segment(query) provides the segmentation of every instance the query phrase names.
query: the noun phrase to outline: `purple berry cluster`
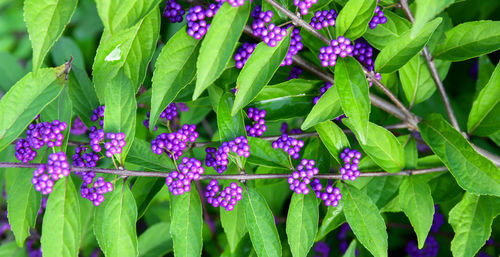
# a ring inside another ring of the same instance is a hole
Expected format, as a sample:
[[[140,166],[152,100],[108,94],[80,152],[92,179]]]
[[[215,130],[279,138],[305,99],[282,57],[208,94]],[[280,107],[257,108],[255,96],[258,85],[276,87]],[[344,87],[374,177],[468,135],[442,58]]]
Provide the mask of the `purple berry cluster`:
[[[202,6],[198,5],[190,8],[186,16],[187,24],[187,33],[191,36],[198,40],[202,38],[207,32],[209,28],[210,24],[208,24],[205,18],[212,18],[216,14],[222,3],[215,4],[213,3],[209,5],[208,9],[204,10]]]
[[[237,49],[235,55],[234,54],[234,59],[236,62],[236,68],[241,69],[242,69],[248,59],[255,49],[255,48],[257,44],[255,43],[251,43],[245,42],[241,47]]]
[[[100,158],[99,155],[93,152],[87,153],[87,147],[81,145],[75,148],[75,153],[72,157],[72,162],[73,166],[80,167],[86,167],[91,168],[96,166]]]
[[[292,158],[297,159],[301,156],[299,154],[301,148],[304,146],[304,141],[300,140],[290,137],[286,134],[282,134],[282,136],[272,143],[272,148],[276,149],[280,148],[281,149],[290,155]]]
[[[166,184],[173,195],[180,195],[186,192],[190,191],[191,185],[190,185],[192,180],[199,180],[200,175],[204,173],[204,169],[202,166],[201,162],[194,158],[189,158],[185,157],[178,166],[178,170],[171,172],[166,179]]]
[[[174,103],[170,103],[166,108],[160,115],[160,118],[168,120],[173,120],[178,117],[177,105]]]
[[[314,166],[316,161],[312,160],[302,159],[300,163],[297,167],[297,170],[293,172],[287,180],[290,185],[289,188],[293,191],[298,194],[308,194],[310,189],[306,186],[311,182],[311,178],[319,172],[318,168]]]
[[[303,73],[303,71],[300,67],[294,66],[293,66],[287,79],[287,80],[296,79]]]
[[[109,182],[105,182],[104,178],[99,176],[93,184],[87,184],[84,180],[84,183],[82,184],[80,192],[82,197],[91,201],[94,205],[95,206],[99,206],[104,200],[105,199],[104,194],[113,191],[113,184]]]
[[[107,158],[112,158],[114,154],[121,154],[122,150],[122,149],[126,144],[125,138],[125,134],[123,132],[117,133],[111,133],[111,132],[106,134],[106,140],[110,140],[104,144],[104,146],[106,150],[105,154]]]
[[[339,202],[342,198],[342,196],[339,188],[335,187],[331,185],[327,185],[324,192],[322,192],[323,188],[321,184],[319,179],[314,179],[311,184],[311,186],[316,195],[316,197],[324,201],[325,206],[332,206],[334,207],[338,206]]]
[[[282,61],[281,66],[290,65],[292,65],[293,61],[293,56],[295,56],[299,51],[303,49],[303,44],[301,41],[300,31],[297,27],[292,30],[291,37],[290,46],[284,60]]]
[[[288,132],[288,124],[285,122],[283,122],[280,128],[281,133],[283,134],[287,134],[294,135],[303,133],[303,131],[299,128],[291,129],[289,133]]]
[[[250,119],[253,120],[253,125],[246,125],[246,129],[248,136],[255,137],[262,136],[263,133],[267,130],[267,126],[265,125],[265,121],[264,119],[266,115],[266,111],[265,110],[261,110],[257,108],[249,108],[247,112]]]
[[[387,18],[385,16],[383,10],[379,7],[381,6],[376,6],[374,13],[374,15],[370,21],[369,24],[370,29],[374,29],[376,28],[378,24],[384,24],[387,22]],[[377,4],[379,1],[380,0],[377,0]]]
[[[330,10],[316,11],[313,18],[311,20],[310,25],[316,29],[316,30],[320,30],[329,26],[335,27],[337,15],[339,14],[333,9]]]
[[[68,176],[70,173],[70,167],[64,152],[59,152],[48,155],[48,159],[47,164],[40,164],[33,174],[34,175],[31,181],[35,188],[35,190],[40,191],[44,195],[49,194],[52,192],[55,182],[61,178]]]
[[[273,16],[273,12],[269,10],[264,12],[261,6],[257,5],[250,15],[254,19],[252,25],[253,35],[262,39],[267,45],[271,47],[275,47],[279,41],[286,37],[287,33],[286,29],[280,27],[271,22],[272,16]]]
[[[67,127],[67,124],[58,120],[54,120],[53,122],[44,122],[36,124],[29,124],[27,132],[27,141],[31,147],[37,150],[46,145],[49,147],[57,147],[61,146],[64,136],[62,133]]]
[[[72,124],[70,131],[71,134],[76,135],[80,135],[85,134],[88,130],[88,129],[78,116],[77,116]]]
[[[294,5],[300,9],[300,13],[303,15],[307,15],[309,10],[309,7],[310,9],[312,5],[317,3],[317,0],[294,0],[293,3]]]
[[[338,55],[342,58],[352,54],[354,47],[349,39],[342,36],[339,36],[338,38],[331,41],[330,46],[325,47],[321,47],[319,57],[321,61],[321,65],[325,67],[331,66],[335,66]]]
[[[374,71],[374,60],[372,59],[373,55],[373,47],[364,40],[364,39],[360,38],[355,41],[354,45],[354,49],[352,53],[353,57],[354,57],[365,67],[370,71]]]
[[[170,19],[170,22],[174,23],[178,23],[182,22],[183,18],[182,16],[185,14],[185,11],[183,10],[181,5],[175,0],[170,0],[166,2],[166,5],[163,12],[163,16]]]
[[[240,136],[231,141],[227,142],[223,142],[218,149],[210,147],[206,149],[207,156],[206,154],[205,164],[210,167],[213,167],[218,173],[222,173],[226,170],[229,163],[228,159],[230,152],[234,153],[238,156],[246,158],[250,156],[248,141],[244,136]]]
[[[205,196],[207,198],[207,202],[211,204],[212,206],[216,208],[220,206],[225,208],[226,211],[232,211],[237,202],[242,199],[242,194],[243,190],[237,183],[233,182],[227,187],[221,191],[217,180],[211,180],[207,186]]]
[[[243,6],[245,2],[245,0],[228,0],[227,1],[232,7],[236,7]],[[220,3],[221,3],[221,4],[225,2],[226,0],[217,0],[215,1]]]
[[[331,88],[332,87],[332,83],[329,82],[325,82],[324,86],[320,88],[320,95],[313,98],[313,104],[317,104],[317,103],[327,90]]]
[[[433,257],[437,256],[439,249],[439,245],[434,236],[430,235],[426,239],[424,247],[422,249],[418,249],[418,245],[417,245],[416,241],[410,241],[407,245],[405,249],[407,253],[410,257]]]
[[[160,155],[166,152],[169,157],[177,160],[183,153],[189,142],[195,142],[198,137],[198,132],[196,132],[196,125],[192,125],[184,124],[178,131],[170,133],[163,133],[157,136],[156,139],[151,142],[151,150],[156,154]]]
[[[360,175],[360,171],[358,169],[359,160],[361,159],[361,153],[354,149],[351,149],[347,148],[340,154],[340,158],[344,161],[344,166],[340,168],[340,174],[342,175],[342,179],[345,180],[349,180],[354,181]]]
[[[101,141],[103,141],[105,137],[105,133],[103,129],[99,129],[95,126],[92,126],[90,130],[89,137],[90,141],[89,144],[94,152],[101,152],[102,149],[100,145]]]
[[[314,247],[314,251],[320,255],[315,255],[315,257],[328,257],[330,252],[330,248],[328,244],[321,241],[320,241],[316,243]]]
[[[91,121],[96,122],[94,121],[98,121],[100,126],[103,127],[103,122],[105,107],[103,104],[102,106],[100,106],[94,110],[92,115],[91,117]]]
[[[22,163],[27,163],[32,160],[37,156],[37,152],[32,148],[26,139],[20,139],[16,142],[15,149],[15,156],[18,160],[24,162]]]

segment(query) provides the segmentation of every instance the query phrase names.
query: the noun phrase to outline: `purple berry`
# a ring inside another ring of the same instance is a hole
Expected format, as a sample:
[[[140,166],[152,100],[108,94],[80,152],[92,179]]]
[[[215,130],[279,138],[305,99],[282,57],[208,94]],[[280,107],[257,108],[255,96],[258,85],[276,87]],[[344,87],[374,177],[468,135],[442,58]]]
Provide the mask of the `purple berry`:
[[[300,140],[290,137],[285,133],[275,141],[271,144],[274,149],[281,149],[291,156],[292,158],[297,159],[301,156],[300,155],[299,153],[301,148],[304,146],[304,141]]]
[[[27,140],[23,139],[19,139],[16,143],[15,150],[15,156],[18,160],[24,162],[22,163],[27,163],[32,160],[37,156],[37,152],[31,147]]]
[[[181,162],[178,166],[178,170],[171,172],[166,179],[166,184],[172,194],[176,195],[180,195],[190,190],[191,186],[190,185],[192,180],[199,180],[201,175],[204,173],[204,169],[202,166],[201,162],[194,158],[188,158],[184,157]]]
[[[198,132],[196,132],[196,125],[192,125],[184,124],[178,131],[170,133],[163,133],[157,136],[156,139],[151,142],[151,149],[153,153],[160,155],[165,152],[170,158],[179,159],[179,157],[183,155],[183,152],[186,148],[188,143],[191,142],[191,143],[195,142],[198,137]]]
[[[310,189],[306,186],[311,182],[312,177],[319,172],[318,168],[314,167],[316,162],[313,160],[302,159],[300,163],[297,167],[297,170],[292,172],[292,174],[288,177],[287,181],[290,185],[289,188],[293,191],[298,194],[308,194]]]
[[[324,86],[320,88],[320,95],[313,98],[313,104],[317,104],[317,103],[322,96],[323,96],[326,91],[332,87],[332,83],[328,82],[325,82]]]
[[[175,23],[177,23],[182,22],[185,11],[183,10],[181,5],[175,0],[170,0],[166,2],[166,5],[163,12],[163,16],[170,19],[170,22]]]
[[[294,5],[300,9],[301,16],[302,15],[307,15],[309,10],[309,7],[310,9],[312,5],[317,3],[317,0],[294,0],[293,3]]]
[[[295,79],[299,77],[303,72],[302,69],[296,66],[293,66],[291,70],[288,78],[286,79],[288,80]]]
[[[248,141],[244,136],[240,136],[231,141],[227,142],[223,142],[218,149],[210,147],[206,149],[207,156],[206,154],[205,164],[210,167],[213,167],[218,173],[222,173],[226,170],[229,163],[228,159],[230,152],[234,153],[238,156],[246,158],[250,156]]]
[[[54,120],[53,122],[44,122],[36,124],[29,124],[27,132],[27,137],[26,139],[31,147],[35,149],[39,149],[44,146],[51,147],[61,146],[64,136],[62,133],[67,127],[67,124],[58,120]]]
[[[277,43],[286,37],[287,33],[286,29],[278,27],[274,23],[270,23],[273,15],[273,12],[269,10],[264,12],[261,6],[257,5],[251,14],[253,21],[252,25],[253,35],[262,39],[267,45],[271,47],[276,47]]]
[[[303,46],[302,42],[301,41],[300,31],[298,28],[294,28],[292,31],[290,45],[288,52],[281,64],[281,66],[290,65],[292,65],[293,61],[292,57],[298,53],[298,51],[302,50]]]
[[[338,38],[331,41],[330,46],[324,47],[320,49],[319,59],[321,60],[321,65],[325,67],[331,66],[335,66],[337,58],[338,57],[344,58],[345,57],[352,54],[354,47],[349,39],[342,36],[339,36]]]
[[[331,206],[335,207],[338,206],[339,202],[342,198],[342,196],[339,188],[335,188],[331,185],[326,186],[325,191],[323,191],[323,187],[321,184],[319,179],[314,179],[311,184],[312,188],[315,193],[316,197],[324,201],[325,206]]]
[[[334,9],[330,10],[316,11],[312,19],[311,20],[310,25],[316,29],[316,30],[320,30],[323,28],[330,26],[335,27],[337,15],[338,15],[336,11]]]
[[[251,43],[245,42],[241,47],[237,49],[235,55],[234,54],[234,59],[236,62],[236,68],[241,69],[242,69],[248,59],[253,52],[257,44],[255,43]]]
[[[219,207],[219,206],[223,207],[228,211],[232,211],[237,202],[242,199],[242,194],[243,190],[237,183],[233,182],[227,187],[221,190],[218,184],[218,181],[214,179],[215,180],[211,180],[206,189],[205,196],[207,198],[207,202],[211,204],[214,207]]]
[[[369,23],[369,25],[370,29],[374,29],[376,28],[378,24],[384,24],[387,22],[387,18],[385,16],[383,10],[379,7],[381,6],[376,6],[374,13],[374,15]],[[377,0],[377,4],[379,1],[380,0]]]
[[[37,169],[33,173],[32,183],[34,186],[36,191],[40,191],[44,195],[49,194],[53,191],[53,187],[56,181],[70,174],[70,167],[64,152],[56,152],[58,153],[49,154],[47,164],[43,164],[39,165]]]
[[[253,125],[246,125],[246,129],[248,136],[255,137],[262,136],[263,133],[267,130],[267,126],[265,125],[265,121],[264,119],[266,115],[266,111],[265,110],[261,110],[257,108],[249,108],[247,112],[248,113],[248,117],[253,121]]]
[[[92,184],[92,180],[89,184],[85,180],[80,189],[81,196],[86,199],[90,200],[93,204],[95,206],[99,206],[105,199],[104,194],[113,191],[113,184],[109,182],[105,182],[104,178],[103,177],[99,177]]]
[[[354,181],[360,175],[360,171],[358,169],[359,160],[361,159],[361,153],[354,149],[352,149],[346,148],[340,155],[340,159],[342,159],[344,163],[344,166],[340,168],[340,174],[342,175],[342,179],[345,180],[349,180]]]

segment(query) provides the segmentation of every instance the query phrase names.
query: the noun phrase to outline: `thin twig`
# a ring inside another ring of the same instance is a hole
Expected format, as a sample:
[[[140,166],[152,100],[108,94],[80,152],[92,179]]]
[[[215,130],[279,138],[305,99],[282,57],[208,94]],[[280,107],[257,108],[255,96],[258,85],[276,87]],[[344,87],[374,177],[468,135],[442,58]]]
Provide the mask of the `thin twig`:
[[[459,125],[445,90],[432,56],[427,46],[424,46],[422,54],[425,58],[432,77],[440,94],[442,99],[452,126],[460,132],[461,132]],[[415,22],[413,15],[408,5],[407,0],[402,0],[400,1],[402,9],[412,24]]]

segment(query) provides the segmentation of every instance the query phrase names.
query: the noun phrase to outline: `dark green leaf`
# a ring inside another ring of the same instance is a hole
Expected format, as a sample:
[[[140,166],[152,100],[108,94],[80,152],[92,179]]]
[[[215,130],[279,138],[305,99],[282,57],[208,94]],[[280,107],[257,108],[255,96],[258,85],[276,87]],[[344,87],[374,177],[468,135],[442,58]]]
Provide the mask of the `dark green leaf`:
[[[318,230],[315,240],[316,242],[322,239],[329,233],[341,225],[346,221],[343,212],[343,201],[340,201],[338,206],[337,207],[329,206],[326,214],[322,221],[321,225]]]
[[[198,48],[200,40],[197,40],[187,34],[186,29],[183,27],[171,38],[163,48],[156,61],[152,81],[152,89],[150,123],[150,128],[154,128],[160,114],[175,98],[193,79],[196,73],[195,65],[198,54]]]
[[[493,21],[486,20],[482,21],[476,21],[463,23],[446,32],[446,40],[436,48],[434,57],[452,61],[460,61],[472,58],[495,51],[500,49],[500,21]]]
[[[460,186],[471,193],[500,196],[500,170],[488,159],[476,152],[462,134],[456,130],[438,114],[431,114],[418,124],[422,137],[432,150],[448,168],[457,181]]]
[[[237,79],[238,92],[237,90],[235,102],[231,114],[235,114],[254,99],[259,93],[269,82],[277,70],[287,54],[290,43],[291,28],[287,30],[287,36],[274,47],[269,47],[266,43],[262,42],[257,45],[254,51],[248,59]]]
[[[200,50],[200,54],[197,63],[197,78],[195,91],[193,95],[193,100],[197,99],[206,88],[210,85],[221,75],[227,64],[231,59],[249,15],[250,13],[250,2],[246,1],[244,5],[239,7],[233,7],[228,3],[224,3],[217,13],[212,22],[206,36],[202,43]]]
[[[85,71],[77,67],[72,67],[72,69],[68,76],[68,92],[72,103],[73,109],[75,113],[82,121],[89,129],[93,124],[90,118],[94,110],[99,106],[99,102],[92,83]]]
[[[139,236],[138,241],[139,257],[154,257],[163,256],[173,250],[173,246],[172,239],[169,232],[170,230],[170,223],[160,222],[150,227]]]
[[[311,111],[307,116],[301,127],[304,131],[315,125],[321,122],[332,120],[342,114],[340,99],[337,89],[332,87],[324,93],[319,100],[313,107]]]
[[[24,3],[24,17],[29,36],[32,43],[33,53],[33,71],[37,73],[42,64],[47,53],[61,35],[65,27],[69,22],[77,6],[77,0],[58,1],[58,0],[41,1],[33,0],[26,0]]]
[[[14,56],[7,52],[0,52],[0,74],[3,74],[0,83],[0,91],[7,92],[17,81],[23,77],[24,72],[18,61]]]
[[[382,73],[390,73],[399,69],[422,50],[425,45],[429,40],[432,34],[441,22],[442,18],[438,17],[424,26],[413,38],[410,36],[411,30],[406,31],[398,37],[393,39],[384,47],[375,60],[375,70]]]
[[[220,216],[221,224],[224,229],[228,242],[231,252],[235,252],[236,248],[238,244],[248,231],[245,220],[244,206],[241,203],[236,205],[232,211],[227,211],[221,207],[220,210]]]
[[[80,69],[85,69],[85,64],[84,60],[83,55],[75,41],[73,41],[70,37],[62,36],[54,45],[52,49],[51,48],[51,53],[52,59],[56,65],[61,65],[69,61],[73,56],[72,67],[77,67]]]
[[[388,246],[387,237],[388,239],[385,223],[377,207],[369,197],[364,193],[352,186],[348,187],[344,185],[341,189],[344,205],[344,211],[345,217],[356,237],[365,248],[376,257],[382,257],[387,256]]]
[[[363,36],[372,46],[379,50],[381,50],[390,42],[401,35],[405,32],[409,30],[410,26],[411,25],[409,21],[392,12],[384,12],[384,13],[388,21],[384,24],[378,24],[375,29],[368,29]]]
[[[133,26],[150,13],[155,11],[151,10],[157,9],[160,2],[160,0],[120,0],[96,0],[96,4],[99,15],[106,30],[109,30],[111,34],[114,34],[125,29],[127,29]]]
[[[50,256],[77,256],[79,251],[81,234],[80,213],[78,194],[70,176],[60,180],[55,184],[54,188],[47,201],[46,211],[44,215],[41,237],[42,250],[45,255]]]
[[[399,204],[401,208],[410,221],[417,236],[418,242],[418,247],[422,249],[433,222],[434,206],[430,188],[427,182],[422,179],[424,178],[417,176],[409,176],[404,179],[399,190]]]
[[[165,178],[142,177],[138,177],[135,181],[131,189],[135,199],[138,210],[138,217],[139,219],[143,216],[150,206],[151,202],[158,192],[162,189],[165,184]]]
[[[495,69],[488,83],[481,90],[478,96],[474,101],[472,106],[467,125],[469,133],[482,136],[487,136],[495,133],[500,130],[500,63]]]
[[[111,79],[106,87],[106,105],[104,117],[104,131],[109,132],[116,133],[120,132],[125,133],[125,137],[126,145],[124,146],[121,154],[116,154],[117,160],[124,161],[135,137],[135,129],[136,121],[135,123],[137,105],[136,103],[134,90],[131,82],[124,72],[120,71],[115,78]]]
[[[379,209],[384,207],[397,195],[403,176],[384,176],[382,177],[374,177],[369,180],[364,186],[360,184],[364,181],[362,180],[358,179],[352,184],[359,187],[362,186],[362,191],[369,196]]]
[[[346,115],[352,123],[354,131],[356,131],[360,142],[365,143],[368,136],[368,123],[370,112],[370,106],[369,89],[367,81],[359,63],[351,57],[343,58],[336,63],[335,72],[336,82],[334,87],[336,87],[340,100],[341,105]]]
[[[375,0],[349,0],[340,12],[336,20],[336,35],[338,36],[342,35],[352,40],[354,40],[362,36],[367,29],[370,21],[374,13],[377,3]]]
[[[280,240],[272,212],[267,204],[265,199],[253,188],[247,188],[245,195],[243,197],[243,202],[245,210],[245,216],[247,227],[249,231],[251,241],[258,256],[261,257],[265,257],[269,256],[276,257],[282,256],[282,252]]]
[[[235,138],[239,136],[246,135],[244,120],[242,112],[240,111],[235,115],[231,115],[231,108],[233,107],[234,99],[233,94],[226,92],[221,98],[218,106],[217,117],[217,121],[219,130],[220,140],[225,141],[233,140]]]
[[[196,187],[192,186],[190,191],[184,193],[184,194],[175,196],[171,195],[171,221],[170,234],[172,235],[174,248],[174,255],[181,257],[193,257],[201,255],[202,247],[203,243],[202,238],[202,230],[203,226],[202,213],[202,207],[199,195],[196,189]]]
[[[293,256],[307,256],[308,253],[314,242],[315,235],[316,235],[319,217],[318,210],[318,204],[316,196],[311,193],[306,195],[300,194],[293,194],[290,204],[287,217],[286,225],[286,229],[288,241]]]
[[[171,159],[164,155],[159,155],[155,154],[151,151],[151,147],[150,143],[144,140],[139,138],[135,138],[127,156],[127,162],[142,166],[150,170],[161,171],[174,171],[175,167]]]
[[[334,122],[330,121],[326,121],[316,125],[315,128],[321,140],[326,147],[330,153],[337,161],[337,162],[341,163],[340,157],[340,153],[346,148],[350,147],[350,144],[346,136],[340,127],[337,126]]]
[[[248,137],[248,141],[250,148],[250,156],[247,161],[256,165],[262,166],[275,167],[289,169],[290,167],[288,157],[286,153],[280,149],[273,149],[270,141],[266,141],[262,139],[254,137]]]
[[[57,120],[64,122],[68,125],[67,129],[61,132],[64,136],[63,143],[61,147],[63,151],[66,151],[67,142],[68,142],[71,125],[72,111],[72,107],[71,102],[68,95],[68,89],[64,88],[57,98],[52,102],[41,112],[40,117],[40,121],[51,122]]]

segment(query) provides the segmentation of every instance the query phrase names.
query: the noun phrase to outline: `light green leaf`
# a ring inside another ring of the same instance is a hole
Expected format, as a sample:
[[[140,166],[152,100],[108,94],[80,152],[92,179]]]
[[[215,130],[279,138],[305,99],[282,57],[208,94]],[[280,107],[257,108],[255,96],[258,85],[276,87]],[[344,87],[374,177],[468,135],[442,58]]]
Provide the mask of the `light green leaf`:
[[[68,95],[68,89],[64,88],[57,98],[52,102],[41,112],[40,117],[41,122],[51,122],[55,120],[60,120],[58,121],[64,122],[68,125],[67,129],[61,132],[64,136],[63,143],[61,147],[62,151],[66,151],[67,144],[69,137],[72,119],[72,105]]]
[[[274,47],[270,47],[264,42],[259,43],[252,54],[251,54],[238,77],[237,82],[238,90],[236,94],[235,104],[234,105],[231,114],[235,114],[253,100],[271,79],[280,66],[281,63],[284,59],[288,51],[290,44],[291,27],[287,31],[287,36]]]
[[[163,256],[173,250],[173,246],[172,239],[169,232],[170,230],[170,223],[161,222],[155,224],[142,233],[138,239],[139,257],[152,257]]]
[[[27,252],[28,251],[24,248],[25,247],[21,248],[17,246],[15,241],[11,241],[9,242],[3,242],[0,246],[0,256],[19,257],[28,257]]]
[[[353,125],[353,130],[356,131],[358,138],[361,143],[365,143],[368,136],[368,122],[371,109],[368,83],[359,63],[351,57],[341,58],[337,63],[335,67],[335,72],[336,82],[334,86],[337,90],[342,108]]]
[[[361,190],[370,197],[377,207],[381,209],[387,205],[395,196],[396,198],[403,176],[383,176],[379,177],[375,177],[371,178],[363,187],[362,183],[365,181],[359,179],[352,183],[355,186],[358,188],[363,188]]]
[[[447,167],[455,178],[459,186],[472,193],[500,196],[500,170],[488,159],[476,152],[470,144],[461,133],[456,130],[438,114],[431,114],[419,123],[419,129],[424,140],[431,148],[432,150]]]
[[[196,87],[193,96],[193,100],[197,99],[205,89],[215,81],[222,73],[227,64],[231,59],[249,15],[251,7],[251,3],[246,0],[244,5],[239,7],[233,7],[228,3],[224,3],[215,16],[205,37],[200,48],[200,54],[197,63],[197,76]]]
[[[202,217],[202,207],[199,195],[196,189],[196,187],[192,186],[190,191],[184,193],[184,194],[175,196],[171,195],[171,209],[170,207],[171,215],[171,222],[170,233],[173,239],[174,251],[174,256],[185,257],[193,257],[200,256],[201,254],[203,242],[202,235],[203,222]]]
[[[500,130],[500,65],[497,65],[488,83],[481,90],[478,96],[474,101],[472,106],[467,125],[469,133],[482,136],[487,136],[495,133]]]
[[[85,64],[82,52],[76,42],[72,39],[70,37],[62,36],[54,45],[51,50],[51,55],[53,62],[57,65],[61,65],[69,61],[73,56],[72,67],[77,67],[80,69],[85,69]]]
[[[399,204],[401,208],[410,221],[411,224],[417,236],[418,242],[418,246],[421,250],[424,244],[433,222],[434,208],[434,203],[431,195],[431,191],[429,185],[422,177],[416,176],[409,176],[404,179],[399,190]]]
[[[58,96],[64,87],[65,83],[64,76],[65,65],[54,68],[46,68],[39,70],[36,76],[32,73],[29,73],[14,85],[0,100],[0,110],[2,110],[2,115],[0,115],[0,151],[2,150],[18,137],[35,117],[50,103]]]
[[[340,98],[336,88],[332,87],[324,93],[319,100],[313,107],[301,126],[301,130],[306,130],[315,125],[321,122],[329,121],[342,114],[342,111],[340,103]]]
[[[118,160],[124,161],[135,137],[136,113],[137,106],[134,89],[130,80],[123,71],[120,71],[114,78],[110,80],[106,88],[106,106],[104,116],[104,128],[105,132],[117,133],[121,132],[125,133],[125,137],[126,145],[124,146],[121,154],[115,154]]]
[[[152,81],[151,111],[150,114],[150,128],[154,128],[160,114],[175,98],[193,79],[196,73],[195,65],[198,54],[200,40],[197,40],[187,34],[186,29],[183,27],[171,38],[163,48],[156,61]]]
[[[463,23],[456,26],[452,29],[446,32],[446,40],[438,46],[435,52],[434,57],[441,59],[453,61],[460,61],[472,58],[495,51],[500,49],[500,21],[493,21],[486,20],[482,21],[476,21]]]
[[[378,24],[375,29],[368,29],[363,36],[372,46],[381,51],[389,42],[398,37],[405,32],[408,31],[411,25],[408,20],[392,12],[384,12],[384,13],[388,21],[384,24]]]
[[[455,2],[455,0],[442,0],[438,1],[430,0],[416,0],[415,3],[416,3],[415,20],[414,24],[413,24],[411,37],[415,37],[422,27],[430,20],[440,13],[446,8]]]
[[[33,53],[33,71],[37,73],[42,64],[45,57],[50,49],[61,35],[65,27],[69,22],[77,6],[77,0],[62,0],[64,1],[54,0],[41,1],[33,0],[26,0],[24,3],[24,17],[29,36],[32,43]]]
[[[109,30],[112,35],[120,31],[130,28],[146,16],[151,13],[153,9],[158,9],[158,5],[162,1],[158,0],[96,0],[96,4],[99,15],[106,30]]]
[[[336,27],[336,35],[338,36],[342,35],[352,40],[354,40],[362,36],[367,29],[370,21],[374,13],[377,3],[375,0],[349,0],[346,4],[341,10],[336,20],[335,29]]]
[[[231,108],[233,107],[234,99],[233,94],[226,92],[222,96],[218,105],[217,118],[217,124],[218,124],[220,140],[223,142],[232,140],[236,137],[246,135],[244,120],[242,112],[240,111],[235,115],[231,115]]]
[[[387,256],[388,246],[387,237],[388,239],[385,223],[377,207],[367,195],[356,188],[352,186],[348,187],[344,185],[341,189],[344,205],[344,211],[345,217],[356,237],[365,248],[376,257],[383,257]]]
[[[44,214],[41,238],[42,253],[48,256],[78,256],[80,245],[81,231],[79,202],[78,198],[79,196],[72,181],[71,177],[67,177],[58,181],[55,185],[53,191],[48,198],[46,210]]]
[[[146,70],[155,50],[159,34],[160,24],[160,14],[159,9],[155,9],[132,27],[120,31],[115,34],[111,34],[105,30],[98,48],[96,54],[93,66],[93,79],[97,95],[101,103],[104,102],[106,86],[111,79],[116,76],[119,70],[123,69],[125,73],[132,81],[135,93],[144,79],[146,74]]]
[[[352,243],[350,243],[348,248],[343,256],[344,257],[355,257],[356,255],[356,248],[357,242],[355,239],[350,242]]]
[[[350,147],[350,144],[346,136],[340,127],[337,126],[334,122],[330,121],[326,121],[316,125],[315,128],[321,140],[326,147],[330,153],[337,161],[337,162],[341,163],[340,154],[344,149]]]
[[[287,217],[286,226],[286,231],[289,245],[293,256],[307,256],[314,242],[315,235],[316,235],[319,217],[318,210],[318,204],[316,196],[312,193],[306,195],[300,194],[293,194],[290,204]]]
[[[19,80],[24,76],[24,72],[18,61],[16,57],[11,54],[7,52],[0,52],[0,74],[3,74],[0,83],[0,91],[6,92]]]
[[[220,216],[221,224],[223,228],[227,238],[230,249],[231,247],[231,252],[235,252],[236,248],[241,240],[247,233],[248,231],[245,220],[244,206],[241,203],[236,205],[232,211],[227,211],[221,207],[220,210]]]
[[[480,196],[470,193],[466,193],[463,198],[449,213],[449,222],[455,233],[455,235],[451,243],[451,249],[453,256],[460,257],[472,257],[479,251],[491,234],[491,228],[493,220],[500,212],[499,208],[500,204],[499,198],[488,196]]]
[[[289,169],[290,167],[288,156],[285,152],[280,149],[274,149],[270,141],[268,141],[255,137],[247,137],[250,148],[250,156],[247,161],[256,165]]]
[[[277,257],[282,256],[282,252],[280,240],[277,229],[275,225],[274,218],[272,213],[264,198],[253,188],[247,188],[245,195],[243,197],[243,202],[245,210],[245,216],[247,227],[249,231],[251,241],[258,256],[261,257]]]
[[[417,33],[415,37],[410,37],[411,29],[405,32],[387,44],[378,55],[375,61],[375,71],[383,73],[390,73],[396,71],[404,65],[420,52],[428,41],[433,33],[442,21],[442,18],[439,17],[428,23]]]

